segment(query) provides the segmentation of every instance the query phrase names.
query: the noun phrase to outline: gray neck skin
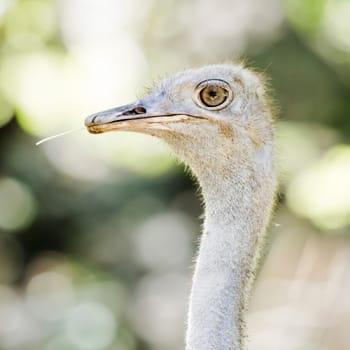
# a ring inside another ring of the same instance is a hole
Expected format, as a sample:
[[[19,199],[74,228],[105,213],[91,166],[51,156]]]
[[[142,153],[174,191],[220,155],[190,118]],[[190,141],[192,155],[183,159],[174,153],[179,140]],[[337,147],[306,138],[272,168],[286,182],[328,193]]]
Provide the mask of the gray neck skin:
[[[186,350],[238,350],[242,349],[243,312],[245,308],[259,251],[271,211],[275,189],[275,182],[272,146],[264,146],[256,152],[253,160],[246,157],[232,159],[228,168],[218,169],[210,172],[211,167],[203,168],[192,167],[200,183],[205,204],[205,215],[204,228],[194,274],[188,317],[188,326],[186,344]]]

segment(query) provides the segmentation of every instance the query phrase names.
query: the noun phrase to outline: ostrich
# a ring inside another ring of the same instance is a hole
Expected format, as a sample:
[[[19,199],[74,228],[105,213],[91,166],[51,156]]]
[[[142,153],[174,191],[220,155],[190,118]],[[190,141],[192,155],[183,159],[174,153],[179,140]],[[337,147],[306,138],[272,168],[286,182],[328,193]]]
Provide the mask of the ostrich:
[[[189,167],[198,181],[204,203],[205,216],[199,251],[196,261],[188,313],[186,341],[186,350],[241,350],[244,345],[244,314],[261,247],[273,204],[276,186],[274,158],[274,141],[271,112],[264,84],[260,76],[240,65],[225,64],[208,66],[176,73],[156,85],[147,96],[133,103],[94,114],[86,118],[85,125],[90,133],[123,130],[145,133],[159,138],[167,143],[179,159]]]

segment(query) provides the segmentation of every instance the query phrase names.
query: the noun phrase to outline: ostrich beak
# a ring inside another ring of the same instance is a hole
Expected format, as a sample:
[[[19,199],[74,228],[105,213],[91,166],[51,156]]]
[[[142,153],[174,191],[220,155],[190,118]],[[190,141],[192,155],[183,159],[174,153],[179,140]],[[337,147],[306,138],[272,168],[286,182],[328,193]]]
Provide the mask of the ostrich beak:
[[[85,125],[90,133],[101,133],[116,130],[125,130],[134,131],[158,128],[165,128],[168,123],[186,122],[203,120],[207,118],[202,116],[198,116],[187,113],[180,110],[177,112],[171,112],[167,104],[163,101],[162,96],[151,97],[123,106],[114,108],[96,113],[87,117],[85,121]]]

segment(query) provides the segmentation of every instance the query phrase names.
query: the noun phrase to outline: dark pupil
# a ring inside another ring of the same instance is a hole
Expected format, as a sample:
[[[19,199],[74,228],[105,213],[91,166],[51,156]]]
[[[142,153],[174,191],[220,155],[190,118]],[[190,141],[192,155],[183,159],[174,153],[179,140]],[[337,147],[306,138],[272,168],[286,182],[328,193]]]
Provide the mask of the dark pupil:
[[[224,102],[227,98],[228,94],[227,90],[219,86],[215,86],[211,85],[206,87],[200,92],[200,96],[203,103],[205,105],[209,107],[214,107],[218,106]]]
[[[216,97],[217,95],[217,90],[216,89],[212,89],[212,91],[211,89],[209,93],[210,97]]]

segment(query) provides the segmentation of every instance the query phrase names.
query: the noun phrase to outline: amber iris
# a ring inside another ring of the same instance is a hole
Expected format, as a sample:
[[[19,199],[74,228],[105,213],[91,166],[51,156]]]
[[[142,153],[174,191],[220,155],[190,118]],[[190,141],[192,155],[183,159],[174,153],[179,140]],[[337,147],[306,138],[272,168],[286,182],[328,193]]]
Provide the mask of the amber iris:
[[[224,88],[223,87],[216,84],[210,84],[201,90],[199,94],[201,101],[205,106],[210,107],[215,107],[219,106],[224,103],[227,99],[229,95],[229,92]]]

